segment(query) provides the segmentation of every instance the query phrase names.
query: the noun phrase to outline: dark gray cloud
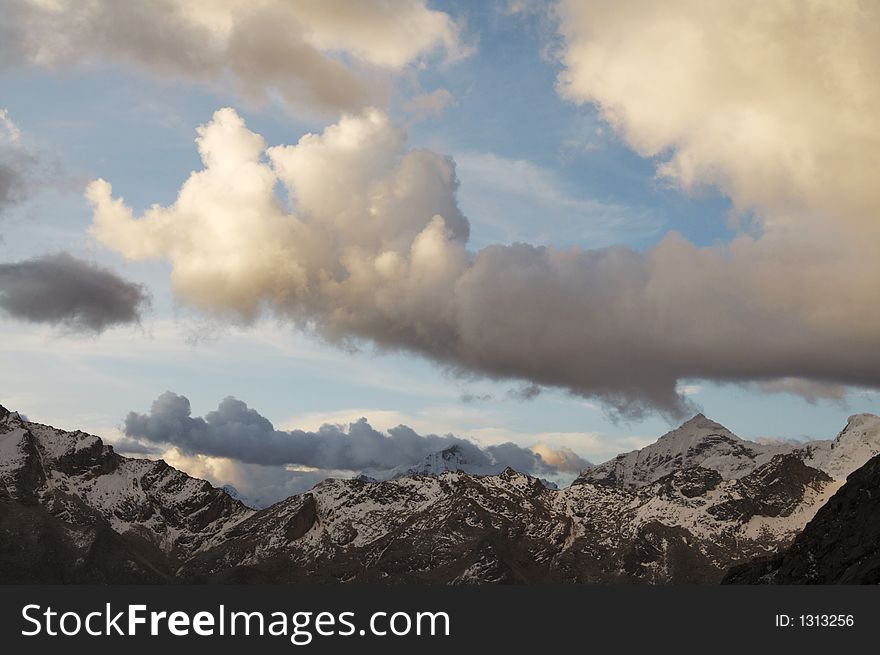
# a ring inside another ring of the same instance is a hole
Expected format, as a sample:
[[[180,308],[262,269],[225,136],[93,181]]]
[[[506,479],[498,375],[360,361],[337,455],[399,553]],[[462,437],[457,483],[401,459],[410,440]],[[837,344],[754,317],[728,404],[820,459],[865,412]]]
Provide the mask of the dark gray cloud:
[[[62,252],[57,252],[17,262],[0,264],[0,311],[14,318],[30,322],[57,325],[73,331],[98,333],[114,325],[135,323],[140,320],[141,312],[150,301],[144,286],[126,280],[109,270]]]
[[[483,448],[468,440],[452,435],[422,435],[402,424],[384,433],[376,430],[363,418],[346,427],[328,424],[313,432],[298,430],[277,430],[270,421],[241,401],[231,397],[225,398],[216,409],[202,417],[193,417],[187,397],[166,391],[154,401],[148,415],[130,412],[125,420],[124,431],[127,437],[149,443],[175,446],[186,455],[205,455],[228,458],[241,462],[266,466],[297,465],[332,471],[384,471],[416,465],[429,455],[456,445],[476,472],[494,472],[508,466],[527,473],[553,473],[557,467],[537,453],[512,443],[494,445]]]
[[[507,395],[511,398],[516,400],[527,401],[532,400],[539,396],[542,391],[541,387],[535,384],[524,384],[512,389],[508,390]]]
[[[140,457],[145,456],[157,456],[162,454],[163,449],[160,445],[149,443],[145,443],[136,439],[122,436],[115,436],[112,440],[112,445],[117,453],[128,456]]]
[[[493,399],[493,395],[488,393],[482,394],[478,394],[470,392],[462,392],[459,397],[460,401],[465,404],[471,404],[481,402],[485,402],[489,401]]]

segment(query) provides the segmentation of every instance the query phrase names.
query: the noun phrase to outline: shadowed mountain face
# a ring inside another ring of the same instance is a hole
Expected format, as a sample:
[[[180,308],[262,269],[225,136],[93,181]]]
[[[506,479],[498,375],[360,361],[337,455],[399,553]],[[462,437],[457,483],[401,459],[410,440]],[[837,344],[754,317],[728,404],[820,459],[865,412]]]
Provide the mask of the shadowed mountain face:
[[[178,562],[247,515],[249,510],[226,494],[159,461],[129,459],[118,455],[97,437],[80,432],[68,432],[23,420],[0,406],[0,578],[5,582],[111,582],[161,582],[175,579]]]
[[[809,448],[779,447],[777,453],[738,438],[701,415],[642,451],[626,455],[636,465],[593,467],[568,489],[551,489],[538,479],[508,469],[496,475],[476,475],[459,470],[453,454],[439,453],[432,471],[418,471],[384,482],[330,479],[259,512],[246,507],[228,494],[160,462],[121,457],[95,437],[25,421],[4,409],[0,413],[0,578],[5,582],[272,582],[495,583],[577,582],[716,583],[730,566],[775,553],[787,546],[840,485],[828,473],[804,462],[819,460],[835,470],[844,468],[839,452],[851,463],[880,441],[880,419],[860,418],[856,450],[844,430],[835,442],[816,442]]]
[[[880,584],[880,456],[876,456],[849,476],[846,483],[837,492],[817,513],[787,550],[773,557],[761,559],[733,568],[723,581],[728,584]]]

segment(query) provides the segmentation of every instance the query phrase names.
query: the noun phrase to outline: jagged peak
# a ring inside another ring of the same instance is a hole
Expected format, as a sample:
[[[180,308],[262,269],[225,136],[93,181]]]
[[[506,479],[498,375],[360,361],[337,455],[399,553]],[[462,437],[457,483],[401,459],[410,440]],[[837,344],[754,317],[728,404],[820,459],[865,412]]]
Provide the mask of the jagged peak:
[[[665,443],[671,441],[676,441],[685,436],[689,438],[697,437],[722,435],[731,438],[739,440],[739,438],[723,425],[713,420],[708,418],[703,413],[698,413],[690,419],[683,423],[678,427],[666,433],[659,438],[656,443]]]
[[[24,420],[18,412],[9,410],[4,406],[0,404],[0,420],[7,424],[15,424],[20,426],[24,424]]]
[[[864,412],[865,413],[859,413],[849,416],[847,420],[847,427],[853,426],[854,427],[863,425],[867,423],[872,423],[880,425],[880,416],[876,415],[876,414]]]
[[[536,482],[540,484],[539,479],[526,473],[517,470],[510,466],[506,466],[498,475],[498,477],[506,481],[519,480],[526,480],[530,482]]]
[[[875,430],[880,431],[880,416],[870,413],[858,413],[849,416],[846,424],[834,439],[834,443],[840,443],[849,439],[863,437],[870,434]]]
[[[672,431],[673,432],[687,428],[718,430],[724,430],[730,432],[725,426],[707,417],[702,413],[698,413],[691,418],[680,425],[679,427]]]
[[[459,444],[454,444],[438,452],[440,455],[445,457],[448,456],[464,456],[463,450]]]

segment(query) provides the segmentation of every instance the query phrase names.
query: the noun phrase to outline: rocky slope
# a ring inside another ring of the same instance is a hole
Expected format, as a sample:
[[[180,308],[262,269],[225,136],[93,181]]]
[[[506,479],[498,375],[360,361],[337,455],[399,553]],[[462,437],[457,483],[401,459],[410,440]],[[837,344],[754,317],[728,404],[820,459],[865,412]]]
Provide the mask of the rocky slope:
[[[88,581],[160,581],[174,579],[178,563],[212,542],[253,512],[207,482],[192,478],[162,462],[121,457],[97,437],[77,431],[69,432],[22,420],[19,415],[0,407],[0,569],[3,580]]]
[[[834,485],[828,476],[790,455],[779,456],[740,480],[724,480],[713,470],[697,468],[675,472],[637,491],[586,483],[559,491],[548,489],[539,480],[509,469],[494,477],[447,472],[435,477],[415,476],[378,483],[349,480],[326,480],[307,493],[290,498],[243,521],[215,547],[201,551],[183,567],[188,575],[204,580],[265,581],[376,581],[448,583],[489,582],[716,582],[731,563],[772,551],[795,535]]]
[[[880,584],[880,456],[875,456],[847,478],[847,482],[837,492],[817,513],[787,550],[773,557],[765,558],[734,568],[723,581],[728,584]]]
[[[193,581],[248,582],[352,581],[454,583],[505,582],[613,582],[692,583],[718,582],[730,566],[785,549],[841,484],[833,477],[880,443],[880,418],[854,417],[835,441],[815,442],[808,447],[763,446],[742,440],[700,415],[641,451],[592,468],[568,489],[551,489],[535,478],[507,469],[495,475],[477,475],[460,470],[455,453],[439,453],[426,469],[385,481],[327,479],[311,490],[256,512],[224,492],[159,462],[120,457],[96,437],[24,421],[16,414],[0,409],[0,578],[4,581],[79,582],[138,582]]]

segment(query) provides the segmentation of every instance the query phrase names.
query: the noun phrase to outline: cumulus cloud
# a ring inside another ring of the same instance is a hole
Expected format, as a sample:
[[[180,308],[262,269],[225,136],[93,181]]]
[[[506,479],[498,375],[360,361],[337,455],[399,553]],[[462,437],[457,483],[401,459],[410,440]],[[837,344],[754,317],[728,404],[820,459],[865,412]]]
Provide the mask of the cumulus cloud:
[[[72,331],[98,333],[112,326],[138,322],[143,308],[149,300],[145,289],[140,285],[127,281],[111,271],[62,252],[11,263],[0,263],[0,312],[17,319],[35,323],[44,323],[61,326]]]
[[[202,417],[192,417],[189,399],[168,391],[155,400],[148,414],[129,413],[124,422],[124,435],[137,441],[174,447],[183,455],[225,459],[251,465],[304,467],[323,477],[335,471],[382,473],[401,471],[420,462],[427,456],[455,446],[463,453],[473,472],[484,473],[497,472],[508,466],[524,472],[544,474],[570,470],[563,465],[573,454],[542,446],[540,453],[509,442],[482,447],[469,440],[451,435],[421,435],[403,424],[384,433],[376,430],[363,418],[346,426],[326,424],[316,431],[292,430],[277,430],[270,421],[241,401],[231,397],[224,398],[216,409]]]
[[[276,93],[289,105],[327,110],[355,110],[384,98],[386,77],[438,51],[453,60],[468,53],[459,38],[459,27],[446,13],[429,9],[426,0],[387,2],[380,0],[264,0],[258,3],[245,0],[148,0],[69,2],[34,0],[10,0],[4,3],[4,19],[0,29],[0,65],[15,66],[27,64],[56,69],[79,65],[105,65],[109,61],[128,63],[159,75],[223,85],[230,79],[244,96],[259,102]]]
[[[307,134],[295,145],[269,147],[230,109],[222,109],[199,132],[198,145],[205,168],[190,175],[173,205],[152,207],[137,217],[103,179],[91,183],[86,194],[94,209],[92,231],[99,241],[132,260],[168,259],[178,298],[206,311],[247,322],[268,310],[339,344],[367,340],[382,348],[415,351],[457,372],[559,388],[604,402],[614,412],[631,417],[655,410],[677,418],[691,410],[691,401],[677,389],[679,380],[758,381],[794,377],[827,383],[880,387],[880,306],[874,301],[880,273],[880,240],[872,227],[854,239],[826,224],[777,224],[757,236],[743,234],[727,244],[700,248],[672,232],[644,254],[620,247],[589,250],[516,244],[489,246],[475,253],[467,248],[469,224],[456,204],[457,179],[453,160],[430,151],[408,148],[405,134],[377,109],[345,117],[319,134]]]
[[[591,465],[588,461],[581,457],[569,447],[563,447],[555,449],[545,444],[539,444],[531,448],[532,451],[541,456],[542,460],[549,466],[561,472],[575,473],[579,473]]]
[[[794,2],[755,0],[733,3],[711,3],[687,0],[659,3],[643,0],[632,2],[561,0],[558,10],[564,44],[560,54],[564,69],[558,80],[562,95],[579,103],[592,103],[636,152],[659,160],[658,174],[688,189],[703,184],[720,186],[740,210],[758,210],[769,225],[829,220],[858,229],[870,224],[876,236],[878,192],[873,175],[880,165],[880,5],[855,0]]]
[[[232,486],[237,496],[250,507],[263,508],[295,494],[303,493],[328,477],[349,477],[351,472],[337,472],[322,470],[312,470],[289,466],[273,466],[250,464],[227,458],[187,454],[174,446],[160,452],[161,456],[168,464],[186,472],[191,476],[207,480],[218,487]]]

